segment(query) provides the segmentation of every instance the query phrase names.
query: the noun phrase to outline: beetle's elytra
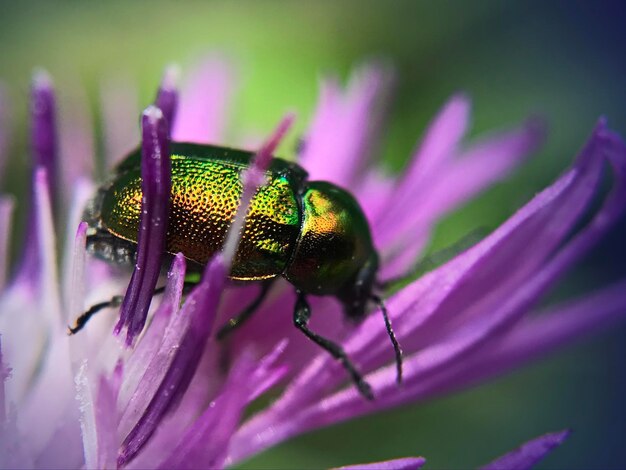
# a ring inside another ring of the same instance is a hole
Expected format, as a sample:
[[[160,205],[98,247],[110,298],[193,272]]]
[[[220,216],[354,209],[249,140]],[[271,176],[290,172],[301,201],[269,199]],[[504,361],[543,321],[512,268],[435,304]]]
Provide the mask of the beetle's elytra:
[[[368,223],[359,205],[350,193],[328,182],[308,181],[306,171],[295,164],[274,157],[266,173],[266,183],[260,187],[251,202],[229,277],[237,281],[265,281],[260,297],[217,334],[221,336],[238,325],[260,305],[272,279],[282,276],[294,286],[298,294],[294,315],[294,324],[313,340],[342,362],[364,396],[372,398],[371,390],[339,346],[309,330],[307,324],[311,314],[306,295],[330,295],[339,299],[347,316],[354,319],[364,318],[369,302],[382,303],[373,291],[378,265],[378,256],[372,242]],[[214,146],[184,143],[171,143],[172,190],[165,251],[171,254],[181,252],[190,262],[191,267],[201,268],[221,248],[239,205],[242,191],[241,172],[250,165],[253,153]],[[129,155],[116,169],[111,179],[99,188],[85,210],[84,219],[89,225],[87,244],[89,252],[112,263],[134,265],[142,199],[141,186],[141,151],[137,150]],[[400,352],[388,322],[385,318],[395,349],[400,375]]]

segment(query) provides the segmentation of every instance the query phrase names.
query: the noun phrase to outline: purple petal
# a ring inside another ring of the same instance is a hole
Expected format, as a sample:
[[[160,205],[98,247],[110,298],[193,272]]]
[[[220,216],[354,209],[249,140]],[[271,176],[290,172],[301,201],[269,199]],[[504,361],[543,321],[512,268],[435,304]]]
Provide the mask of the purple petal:
[[[594,196],[609,145],[601,123],[581,153],[575,166],[550,187],[538,195],[486,239],[439,269],[428,274],[390,299],[389,306],[392,316],[399,315],[394,325],[398,335],[413,338],[430,338],[434,331],[425,330],[424,326],[438,327],[450,321],[452,315],[469,317],[488,310],[495,311],[524,280],[536,277],[536,270],[541,267],[570,232]],[[421,328],[420,334],[416,335],[417,328]],[[365,336],[358,341],[363,344]],[[405,348],[411,346],[404,341]],[[436,287],[443,282],[443,288]],[[408,307],[407,314],[401,314]]]
[[[412,157],[409,165],[395,191],[390,194],[385,208],[375,220],[375,225],[383,227],[393,225],[397,217],[403,215],[407,203],[410,207],[415,199],[415,195],[428,180],[436,175],[442,165],[453,157],[468,127],[470,110],[470,101],[463,93],[454,96],[448,101],[429,125],[417,150]]]
[[[102,376],[99,381],[96,400],[96,424],[98,431],[98,462],[96,468],[113,468],[116,462],[118,441],[117,430],[117,400],[121,384],[123,371],[121,361],[116,367],[110,380]]]
[[[123,157],[136,146],[140,138],[138,130],[137,119],[139,113],[137,91],[136,86],[132,80],[119,79],[107,81],[101,88],[101,102],[105,151],[108,167],[112,168]]]
[[[31,91],[31,147],[33,162],[33,185],[31,189],[31,205],[35,205],[35,173],[38,168],[43,168],[46,172],[48,181],[46,189],[49,193],[47,197],[51,200],[53,206],[56,185],[57,143],[56,125],[55,120],[56,106],[54,92],[51,79],[45,71],[39,71],[34,74]],[[36,231],[35,210],[31,209],[28,215],[27,224],[20,268],[17,278],[23,280],[35,278],[40,266],[39,245],[42,241],[37,239]]]
[[[129,347],[143,328],[161,267],[161,261],[165,246],[171,189],[171,169],[167,125],[162,113],[157,107],[149,106],[143,114],[142,123],[143,128],[141,169],[142,179],[142,199],[137,250],[137,261],[121,309],[120,318],[114,330],[117,335],[125,325],[128,329],[126,343]]]
[[[405,255],[405,247],[415,245],[415,238],[423,242],[416,245],[423,245],[434,223],[452,209],[475,196],[479,192],[505,176],[540,145],[543,139],[544,126],[536,121],[530,121],[526,126],[494,137],[490,137],[474,145],[455,160],[448,162],[440,168],[438,173],[419,186],[420,192],[416,194],[410,211],[406,211],[395,220],[393,232],[384,228],[381,236],[377,237],[377,246],[384,246],[386,251],[393,246],[399,257],[414,263],[416,258]],[[399,276],[404,274],[397,269],[393,274],[386,272],[381,276]],[[386,266],[385,271],[391,269]]]
[[[57,328],[60,324],[60,301],[58,287],[59,283],[57,270],[56,241],[52,210],[51,196],[46,170],[42,168],[35,169],[34,180],[34,238],[39,243],[33,248],[39,261],[39,270],[35,275],[39,282],[39,305],[44,312],[44,316],[49,322],[50,327]]]
[[[71,273],[66,283],[65,289],[66,302],[69,319],[78,318],[83,311],[85,285],[84,279],[85,271],[86,245],[86,236],[88,225],[86,222],[81,222],[76,232],[71,258],[72,260]]]
[[[248,169],[241,175],[243,187],[239,205],[235,219],[232,224],[227,235],[223,250],[224,261],[226,265],[230,266],[234,257],[241,235],[250,202],[260,186],[265,183],[265,171],[269,166],[274,152],[292,125],[295,118],[294,114],[288,114],[281,121],[268,139],[264,143],[255,155]]]
[[[177,89],[178,79],[180,72],[178,66],[169,66],[166,70],[156,97],[155,104],[163,113],[171,133],[171,130],[174,126],[178,105],[178,93]]]
[[[103,376],[99,377],[95,401],[87,374],[87,361],[84,361],[75,377],[76,387],[76,397],[79,402],[82,443],[84,452],[84,463],[86,468],[114,468],[116,463],[118,437],[117,432],[117,398],[122,378],[122,367],[121,362],[116,365],[110,380]]]
[[[45,71],[41,70],[35,73],[33,79],[31,93],[31,141],[33,156],[33,166],[45,168],[50,184],[51,195],[55,194],[56,183],[57,157],[56,102],[51,78]]]
[[[71,89],[71,93],[68,97],[60,93],[59,145],[60,149],[59,153],[62,157],[59,162],[60,166],[59,170],[60,195],[62,199],[63,206],[69,205],[75,196],[77,182],[93,179],[94,174],[95,146],[93,132],[93,122],[88,105],[88,99],[83,87],[75,85]]]
[[[9,367],[5,364],[2,352],[1,341],[1,336],[0,339],[0,429],[3,429],[6,423],[7,417],[7,408],[5,388],[5,383],[10,375],[10,371]]]
[[[405,358],[405,380],[401,389],[396,388],[394,364],[366,376],[378,399],[373,403],[366,403],[352,386],[306,409],[305,403],[315,403],[322,391],[343,381],[340,369],[323,355],[318,356],[269,410],[258,415],[242,427],[235,439],[235,456],[242,457],[291,436],[322,425],[413,400],[425,393],[429,378],[449,368],[489,342],[498,340],[528,310],[563,271],[586,252],[622,213],[626,203],[624,166],[626,161],[626,150],[617,137],[606,130],[601,122],[582,153],[575,167],[534,199],[489,237],[451,262],[425,276],[390,299],[389,307],[396,332],[406,352],[420,351]],[[373,314],[345,345],[347,353],[367,370],[390,360],[390,352],[377,316]],[[603,161],[607,156],[620,165],[617,169],[618,183],[590,224],[554,256],[553,251],[561,244],[594,194]],[[272,427],[271,435],[260,431]]]
[[[494,136],[490,136],[471,146],[468,150],[464,151],[448,170],[444,170],[443,175],[428,191],[436,202],[430,207],[426,206],[423,211],[429,214],[430,218],[440,217],[457,205],[472,198],[480,191],[506,176],[527,156],[538,149],[545,137],[545,126],[541,121],[531,120],[520,128]]]
[[[6,152],[9,139],[9,103],[7,94],[4,85],[0,83],[0,183],[3,181],[5,167],[7,160],[7,156]]]
[[[537,316],[531,316],[506,336],[502,341],[487,345],[468,357],[464,361],[446,369],[444,373],[425,381],[422,385],[420,394],[413,397],[417,399],[423,399],[435,395],[450,393],[487,380],[540,358],[575,341],[585,338],[601,330],[605,330],[623,320],[626,313],[626,282],[623,281],[615,285],[591,296],[573,301],[561,306],[557,306]]]
[[[288,343],[288,339],[283,339],[265,356],[257,363],[255,370],[252,376],[251,382],[255,385],[248,400],[250,403],[275,385],[287,374],[288,370],[287,366],[277,366],[276,363],[284,353]]]
[[[64,322],[71,321],[84,312],[84,297],[86,246],[86,231],[87,227],[81,224],[82,215],[85,205],[94,192],[93,184],[82,179],[75,183],[75,190],[67,217],[67,232],[64,247],[63,271],[62,282],[65,317]],[[78,231],[73,230],[78,226]],[[100,281],[105,280],[101,276]]]
[[[549,433],[527,442],[518,448],[502,456],[481,468],[481,470],[525,470],[530,469],[556,447],[560,446],[570,434],[570,430],[565,430],[559,432]]]
[[[231,66],[224,61],[214,57],[209,57],[190,73],[189,78],[181,93],[179,110],[172,134],[173,140],[181,142],[211,143],[222,142],[228,118],[228,112],[236,81]]]
[[[5,285],[8,266],[9,244],[10,236],[11,222],[14,206],[14,202],[12,198],[6,197],[0,197],[0,291],[2,291]]]
[[[158,467],[162,469],[217,468],[222,468],[230,439],[239,421],[251,391],[251,384],[250,376],[254,373],[255,365],[253,357],[249,354],[243,354],[232,368],[219,396],[208,406],[206,410],[182,436],[168,458]]]
[[[167,368],[158,352],[167,347],[172,348],[175,343],[165,344],[173,339],[172,335],[167,335],[169,328],[176,328],[175,314],[178,316],[186,270],[185,257],[179,252],[175,257],[169,272],[166,288],[160,305],[154,314],[149,327],[126,364],[126,378],[120,396],[120,408],[124,409],[129,405],[130,409],[143,410],[148,404],[150,397],[156,392]],[[129,404],[130,399],[134,401]],[[137,402],[138,398],[142,402]]]
[[[488,238],[441,268],[426,275],[397,294],[387,302],[396,333],[406,352],[419,347],[410,343],[416,339],[437,339],[433,331],[424,330],[424,326],[437,320],[435,326],[449,324],[452,315],[458,315],[473,307],[488,311],[487,301],[495,308],[507,297],[520,280],[529,277],[566,236],[593,195],[600,173],[604,156],[601,138],[596,133],[581,157],[577,168],[569,172],[554,185],[536,197]],[[379,327],[380,315],[372,314],[345,346],[352,358],[358,355],[361,367],[373,357],[387,357],[388,347],[384,329]],[[294,389],[303,389],[293,393],[289,392],[279,401],[288,408],[297,407],[315,393],[321,384],[333,386],[334,380],[320,380],[329,374],[338,379],[337,369],[327,366],[331,361],[321,356],[301,374]]]
[[[490,287],[473,286],[479,291],[499,300],[491,305],[482,300],[477,304],[480,314],[472,318],[464,327],[454,323],[454,331],[448,338],[438,341],[433,347],[421,348],[420,352],[406,360],[406,378],[402,392],[396,394],[395,399],[402,395],[411,396],[412,383],[421,388],[422,373],[427,370],[432,373],[430,362],[441,364],[449,359],[469,352],[468,347],[474,348],[483,343],[499,337],[504,330],[529,309],[554,281],[593,245],[623,213],[626,202],[626,148],[622,145],[618,148],[622,166],[615,168],[618,178],[614,189],[589,225],[578,234],[543,266],[533,270],[524,281],[520,280],[514,289],[499,287],[503,295],[495,295],[497,286],[489,276]],[[558,211],[551,210],[549,223],[543,222],[541,229],[549,232],[542,234],[538,231],[534,234],[541,242],[550,245],[567,234],[567,230],[559,233],[564,227],[571,227],[577,219],[568,217],[576,211],[568,205],[584,207],[593,192],[585,195],[587,187],[593,189],[596,178],[591,179],[583,178],[578,183],[583,189],[577,196],[575,192],[568,192],[565,209]],[[578,168],[582,177],[589,156],[595,154],[596,161],[608,157],[614,143],[620,144],[611,140],[614,136],[599,125],[594,138],[583,153]],[[532,246],[532,237],[524,237],[526,249],[536,255],[538,248]],[[457,289],[455,296],[461,294],[472,285],[466,281],[462,289]],[[373,385],[379,379],[387,384],[385,389],[391,389],[387,380],[382,378],[386,373],[377,378],[372,378]],[[468,291],[461,298],[470,306],[472,301]],[[452,302],[452,310],[461,310],[451,297],[446,302]],[[473,279],[481,276],[480,271],[473,269]],[[416,348],[415,344],[404,342],[405,348]],[[507,260],[512,260],[502,252],[497,255]],[[521,263],[516,261],[511,264],[519,269]],[[549,235],[557,235],[557,240],[550,240]],[[484,265],[480,268],[485,271],[488,267]]]
[[[364,464],[359,464],[339,467],[335,470],[416,470],[421,468],[427,461],[421,457],[408,457],[406,458],[402,458],[386,461]]]
[[[164,359],[171,358],[158,389],[145,409],[142,416],[124,440],[117,459],[118,466],[123,466],[134,458],[150,438],[165,415],[179,402],[187,388],[195,372],[204,347],[212,329],[225,280],[226,270],[220,255],[207,264],[202,281],[189,296],[178,316],[180,320],[177,325],[173,325],[171,335],[180,339],[174,345],[165,340],[161,348],[163,354],[157,354],[153,360],[165,366]]]
[[[351,78],[347,91],[343,93],[334,81],[328,80],[322,84],[320,100],[312,123],[305,139],[301,160],[310,175],[311,179],[330,181],[342,186],[349,186],[354,182],[354,178],[363,168],[373,150],[374,138],[378,133],[381,122],[382,110],[391,75],[385,68],[378,66],[368,66],[356,72]]]

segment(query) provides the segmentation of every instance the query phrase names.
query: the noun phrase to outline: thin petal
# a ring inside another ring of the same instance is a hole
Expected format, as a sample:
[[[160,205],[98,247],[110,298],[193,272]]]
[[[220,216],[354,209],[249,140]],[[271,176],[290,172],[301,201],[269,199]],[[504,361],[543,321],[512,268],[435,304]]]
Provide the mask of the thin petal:
[[[70,273],[67,277],[65,288],[66,302],[69,318],[78,318],[83,312],[85,289],[85,284],[84,280],[85,276],[86,241],[88,224],[82,221],[79,225],[75,235],[73,250],[69,252],[74,256],[70,256],[71,262],[71,269]],[[63,319],[68,322],[68,317]]]
[[[593,295],[572,301],[554,307],[545,312],[527,319],[505,337],[502,341],[486,345],[460,363],[446,369],[444,373],[423,382],[419,396],[415,394],[414,399],[422,399],[435,395],[450,393],[487,380],[538,359],[567,345],[609,328],[624,320],[626,313],[626,282],[622,281]]]
[[[178,111],[178,79],[180,72],[179,68],[174,65],[168,67],[165,72],[155,100],[155,105],[162,110],[165,120],[167,121],[170,132],[174,125],[177,111]]]
[[[51,77],[45,71],[41,70],[35,73],[33,78],[31,94],[31,141],[33,156],[33,166],[45,168],[50,184],[50,193],[55,195],[58,148],[58,139],[56,125],[56,101]]]
[[[182,89],[178,114],[172,133],[173,140],[181,142],[210,143],[222,142],[228,118],[228,112],[236,82],[232,68],[227,62],[215,57],[208,57],[198,67],[189,74],[189,79]]]
[[[9,246],[11,224],[12,217],[14,206],[13,198],[0,196],[0,292],[4,289],[8,267]]]
[[[339,467],[335,470],[419,470],[427,461],[421,457],[408,457],[406,458],[402,458],[386,461],[364,464],[359,464]]]
[[[153,105],[145,110],[142,119],[143,132],[141,165],[142,181],[142,199],[137,249],[137,261],[120,312],[120,319],[115,328],[117,335],[125,325],[127,329],[126,344],[131,345],[143,328],[161,267],[161,261],[165,246],[171,189],[171,163],[170,159],[167,124],[161,111]]]
[[[112,168],[130,151],[136,146],[140,138],[137,119],[139,113],[137,89],[133,81],[121,78],[108,81],[102,85],[100,93],[103,125],[104,145],[107,167]]]
[[[8,144],[10,131],[9,130],[10,123],[9,122],[9,109],[10,107],[8,97],[4,85],[0,82],[0,183],[3,181],[5,168],[7,160],[7,153],[6,153]]]
[[[345,94],[341,91],[335,82],[330,80],[323,83],[319,103],[312,123],[305,139],[301,160],[312,179],[330,181],[342,186],[350,186],[356,177],[363,169],[373,151],[374,139],[379,132],[386,94],[391,77],[390,71],[379,65],[370,65],[359,70],[352,76]]]
[[[549,433],[527,442],[518,448],[502,456],[490,463],[482,467],[481,470],[529,470],[555,448],[561,445],[570,434],[570,430],[565,430],[559,432]]]
[[[75,188],[68,216],[67,232],[64,252],[63,267],[63,299],[64,303],[63,322],[69,322],[84,312],[84,292],[85,261],[86,247],[85,240],[87,227],[81,225],[82,212],[88,200],[94,193],[93,185],[86,180],[82,179],[75,183]],[[75,230],[78,225],[79,229]]]
[[[393,226],[396,218],[403,215],[403,209],[410,206],[415,199],[415,195],[426,182],[437,173],[442,165],[453,157],[461,141],[467,130],[471,108],[469,99],[463,94],[459,94],[452,97],[443,107],[428,127],[418,148],[410,160],[410,164],[396,188],[389,196],[384,208],[375,220],[375,226],[386,227]],[[381,236],[385,235],[381,232]]]
[[[515,321],[528,310],[556,279],[595,244],[600,238],[622,214],[626,205],[626,148],[619,142],[610,140],[615,136],[600,126],[596,134],[598,141],[595,151],[600,152],[600,156],[608,157],[607,152],[613,150],[612,144],[616,143],[620,155],[619,162],[620,166],[616,167],[617,181],[612,193],[608,196],[603,206],[588,225],[542,267],[490,308],[461,327],[457,323],[454,333],[430,347],[420,348],[420,352],[409,358],[405,363],[405,380],[402,391],[390,395],[390,400],[394,401],[402,396],[414,397],[413,387],[422,391],[425,371],[431,374],[454,357],[465,355],[482,344],[498,337]],[[387,368],[380,375],[374,374],[371,378],[371,384],[378,384],[391,392],[393,382],[390,377],[391,371]],[[576,198],[570,193],[569,203],[576,204]],[[561,216],[555,216],[554,222],[562,221]],[[381,398],[376,405],[384,403],[387,398]],[[586,150],[591,150],[595,146],[588,146]],[[440,364],[434,369],[430,368],[435,364]],[[554,226],[549,230],[554,234]],[[479,304],[481,309],[486,306]],[[546,241],[546,235],[541,239]],[[574,219],[569,224],[574,224]]]
[[[249,167],[242,175],[242,193],[236,216],[228,232],[223,251],[224,261],[226,265],[230,266],[235,255],[247,214],[250,202],[260,186],[265,183],[265,171],[269,166],[274,152],[292,125],[295,118],[294,114],[288,114],[280,122],[272,134],[264,143],[255,155]]]
[[[35,173],[38,168],[44,169],[47,176],[47,184],[45,189],[48,193],[47,198],[54,204],[56,191],[57,149],[56,112],[56,103],[52,81],[48,74],[43,71],[39,71],[34,74],[31,90],[31,145],[33,172],[33,180],[31,188],[31,205],[36,205]],[[27,226],[19,271],[17,277],[20,281],[36,278],[39,271],[41,260],[38,246],[43,242],[37,238],[36,215],[36,209],[31,209],[28,214]]]
[[[7,408],[5,388],[5,383],[10,375],[10,369],[5,363],[2,353],[1,340],[0,336],[0,430],[5,426],[7,418]]]
[[[88,107],[88,100],[84,88],[80,86],[73,86],[69,96],[60,95],[61,100],[59,108],[60,117],[59,122],[59,152],[62,157],[59,162],[60,194],[63,207],[68,206],[74,200],[78,182],[90,180],[94,177],[95,147],[93,132],[93,124],[90,111]]]
[[[149,398],[154,395],[165,372],[167,364],[161,362],[162,356],[158,355],[165,341],[171,341],[168,330],[176,327],[175,321],[179,311],[186,270],[185,257],[179,252],[175,257],[169,272],[166,288],[160,305],[154,314],[149,327],[129,359],[125,367],[126,373],[119,401],[121,409],[126,409],[127,405],[131,409],[143,410],[147,406]],[[134,401],[129,404],[130,399],[134,400],[141,399],[143,403]]]
[[[440,268],[424,276],[398,293],[387,302],[394,325],[394,329],[406,352],[422,347],[424,339],[436,341],[435,331],[423,331],[426,325],[447,325],[451,318],[474,308],[484,311],[497,305],[525,278],[533,273],[566,236],[592,197],[601,171],[604,154],[603,141],[597,130],[574,169],[569,171],[551,187],[541,193],[485,240]],[[333,386],[339,378],[337,366],[328,367],[330,360],[323,355],[311,363],[277,403],[281,408],[294,409],[313,396],[321,385]],[[345,346],[351,357],[358,357],[361,368],[376,357],[387,357],[389,350],[384,329],[379,326],[380,315],[374,314],[368,318]],[[423,342],[420,346],[413,344],[416,338]]]
[[[283,355],[288,344],[288,339],[283,339],[265,356],[257,363],[251,382],[255,385],[248,400],[250,403],[278,383],[288,372],[288,368],[285,366],[275,365],[279,358]]]
[[[249,354],[243,354],[232,368],[219,396],[210,404],[206,410],[195,422],[180,439],[170,455],[158,468],[164,469],[222,468],[230,439],[239,421],[251,391],[251,384],[250,377],[255,368],[254,357]]]
[[[480,191],[507,176],[526,157],[538,149],[544,140],[545,132],[545,127],[541,121],[531,120],[520,128],[494,136],[490,136],[473,145],[456,159],[448,170],[443,172],[443,178],[437,180],[436,184],[428,190],[428,204],[422,209],[426,216],[432,220],[443,215],[459,204],[472,198]]]
[[[488,238],[443,267],[427,275],[395,296],[389,303],[396,331],[406,352],[419,351],[405,360],[405,380],[400,390],[395,383],[395,368],[391,365],[366,377],[375,390],[377,401],[367,404],[352,386],[306,409],[305,403],[312,402],[320,391],[342,381],[340,368],[321,355],[295,380],[282,397],[269,410],[259,414],[242,427],[235,438],[234,451],[236,456],[245,456],[300,432],[378,409],[413,400],[425,392],[424,388],[430,378],[455,364],[455,359],[465,357],[485,344],[502,336],[537,300],[554,281],[598,240],[622,213],[626,202],[626,176],[624,169],[626,154],[623,144],[600,124],[572,170],[528,204]],[[607,156],[616,164],[618,177],[616,186],[590,224],[555,255],[548,257],[568,233],[593,195],[603,161]],[[385,357],[390,357],[383,330],[372,323],[379,319],[370,317],[346,345],[346,351],[363,366],[378,356],[378,363]],[[443,337],[437,335],[445,325],[452,325]],[[451,323],[453,319],[463,313],[464,322]],[[539,257],[531,260],[515,258],[531,258],[530,253]],[[262,432],[271,427],[272,433]]]
[[[439,169],[438,173],[421,184],[419,194],[415,193],[410,212],[406,211],[395,220],[392,231],[384,229],[384,234],[377,238],[377,244],[387,252],[392,248],[398,256],[413,262],[417,258],[405,255],[405,247],[415,245],[415,238],[423,242],[416,245],[423,246],[434,223],[448,212],[486,188],[506,176],[526,157],[536,150],[543,140],[544,126],[536,121],[531,121],[523,127],[494,137],[486,138],[465,151],[460,157],[448,162]],[[381,278],[402,276],[402,272],[398,270],[391,274],[386,266]]]
[[[172,326],[171,337],[179,341],[173,345],[166,337],[159,353],[154,357],[153,362],[159,362],[165,369],[165,374],[153,398],[147,397],[150,401],[139,420],[124,440],[117,459],[118,467],[123,466],[134,458],[150,438],[163,418],[182,398],[195,372],[206,342],[212,330],[216,312],[224,285],[226,270],[221,257],[217,256],[208,264],[201,282],[190,295],[178,316],[181,320]]]
[[[118,447],[117,424],[117,401],[122,379],[122,365],[120,361],[115,369],[110,380],[101,375],[98,385],[96,400],[95,416],[97,433],[97,465],[90,467],[87,463],[87,468],[115,468]]]

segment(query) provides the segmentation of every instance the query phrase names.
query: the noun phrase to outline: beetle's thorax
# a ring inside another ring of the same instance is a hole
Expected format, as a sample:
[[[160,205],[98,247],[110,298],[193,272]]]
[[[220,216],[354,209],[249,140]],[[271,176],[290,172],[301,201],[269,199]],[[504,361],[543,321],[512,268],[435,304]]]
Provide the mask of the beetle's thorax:
[[[354,317],[355,310],[347,305],[357,302],[363,304],[360,309],[364,311],[366,302],[356,299],[355,283],[360,282],[370,296],[373,279],[359,280],[359,276],[365,266],[370,266],[371,276],[376,276],[377,256],[372,244],[368,223],[358,204],[350,194],[331,183],[314,181],[306,184],[301,194],[302,225],[295,249],[284,275],[294,286],[304,292],[316,295],[335,295],[345,304],[347,314],[349,309]]]

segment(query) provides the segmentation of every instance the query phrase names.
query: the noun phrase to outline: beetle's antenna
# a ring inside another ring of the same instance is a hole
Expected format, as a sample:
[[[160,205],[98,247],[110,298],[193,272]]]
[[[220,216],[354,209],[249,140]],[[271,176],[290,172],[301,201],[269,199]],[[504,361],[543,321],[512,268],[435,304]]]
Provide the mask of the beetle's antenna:
[[[398,384],[402,384],[402,366],[403,362],[402,357],[402,351],[400,346],[395,335],[389,318],[387,309],[384,300],[380,297],[378,295],[372,294],[371,298],[377,305],[380,309],[382,313],[385,323],[387,332],[390,339],[393,345],[394,350],[395,354],[395,359],[397,372],[397,376],[396,380]]]

